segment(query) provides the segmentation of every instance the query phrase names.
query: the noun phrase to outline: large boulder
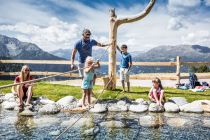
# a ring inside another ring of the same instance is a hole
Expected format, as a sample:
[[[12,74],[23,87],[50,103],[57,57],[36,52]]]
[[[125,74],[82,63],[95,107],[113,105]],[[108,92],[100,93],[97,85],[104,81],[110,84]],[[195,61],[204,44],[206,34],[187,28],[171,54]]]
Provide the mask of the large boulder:
[[[61,108],[61,109],[66,110],[72,109],[76,107],[77,105],[76,99],[72,96],[67,96],[63,98],[62,98],[55,103]]]
[[[157,103],[151,103],[149,106],[149,111],[152,112],[156,112],[156,113],[160,112],[164,112],[164,107],[156,104]]]
[[[130,105],[129,107],[129,111],[140,113],[146,112],[148,110],[148,106],[146,105],[139,104],[137,105]]]
[[[121,121],[115,121],[111,120],[113,121],[109,121],[101,122],[100,125],[101,127],[114,128],[121,128],[125,127],[125,123],[124,125]]]
[[[40,97],[37,101],[37,103],[39,103],[43,105],[50,104],[54,104],[56,102],[54,101],[53,101],[47,98]]]
[[[38,112],[41,114],[55,114],[59,112],[60,111],[59,107],[55,104],[47,104],[45,105],[41,108],[40,108]]]
[[[178,105],[174,103],[170,102],[166,102],[164,105],[165,111],[167,112],[176,113],[180,111],[178,110],[180,110]]]
[[[157,127],[163,124],[161,120],[160,122],[155,116],[143,116],[139,118],[139,122],[141,126],[146,127]]]
[[[108,106],[108,111],[115,112],[128,111],[128,106],[126,105],[110,104]]]
[[[107,111],[107,108],[105,104],[95,104],[94,107],[89,110],[89,112],[98,113],[102,113]]]
[[[16,101],[16,97],[14,93],[7,93],[6,95],[5,93],[4,100],[4,101],[15,102]]]
[[[145,102],[143,98],[139,98],[134,101],[140,104],[143,104]]]
[[[2,107],[7,110],[14,110],[15,107],[19,105],[15,102],[4,101],[2,104]]]
[[[186,99],[183,97],[172,97],[167,100],[170,102],[172,102],[178,105],[179,106],[180,106],[184,105],[188,103]]]
[[[188,113],[203,113],[204,111],[201,105],[199,104],[191,103],[190,103],[180,106],[180,111]]]
[[[192,102],[193,104],[197,104],[201,105],[201,106],[204,111],[205,112],[206,112],[210,113],[210,100],[197,100]]]
[[[0,105],[4,100],[4,95],[2,94],[0,94]]]
[[[28,117],[37,115],[35,114],[37,113],[30,111],[32,110],[26,109],[20,113],[18,114],[21,116],[27,116]]]

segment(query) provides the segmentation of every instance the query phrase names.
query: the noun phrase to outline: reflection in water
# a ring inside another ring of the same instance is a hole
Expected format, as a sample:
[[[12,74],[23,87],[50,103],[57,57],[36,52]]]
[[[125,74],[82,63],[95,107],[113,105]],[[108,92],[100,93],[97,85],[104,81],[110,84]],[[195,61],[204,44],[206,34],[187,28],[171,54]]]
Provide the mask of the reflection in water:
[[[105,139],[168,139],[176,139],[180,140],[185,138],[186,139],[203,139],[208,138],[210,133],[210,129],[203,126],[203,120],[209,120],[209,114],[203,114],[198,116],[187,114],[186,115],[180,114],[153,113],[144,113],[146,114],[127,112],[107,112],[109,113],[99,114],[88,113],[84,118],[92,118],[87,122],[82,123],[85,124],[90,124],[91,121],[91,125],[86,126],[84,125],[80,126],[81,122],[76,124],[75,123],[75,127],[69,130],[63,135],[61,139],[94,139],[98,140]],[[70,120],[72,114],[68,114],[62,113],[53,115],[53,117],[48,115],[38,115],[35,117],[28,117],[18,116],[12,111],[2,111],[0,108],[0,116],[2,116],[2,122],[0,125],[0,139],[53,139],[56,137],[48,134],[51,132],[57,130],[63,131],[66,127],[60,125],[60,122],[56,122],[56,118],[62,121],[61,123]],[[155,117],[155,123],[159,125],[154,128],[150,128],[139,125],[139,118],[146,115]],[[120,121],[127,127],[121,128],[113,128],[101,127],[100,123],[106,121]],[[167,120],[174,119],[177,124],[177,118],[188,120],[188,125],[184,125],[184,127],[174,127],[177,125],[169,125]],[[84,135],[85,130],[89,130],[91,128],[95,128],[98,127],[100,131],[92,136]],[[18,118],[14,121],[9,121],[8,117],[9,118]],[[37,125],[37,120],[42,120],[41,124]],[[76,118],[81,115],[75,114],[74,117]],[[40,125],[46,123],[49,125]],[[192,126],[190,122],[194,122]]]
[[[17,132],[21,135],[23,134],[24,135],[28,135],[26,136],[30,137],[32,136],[34,127],[32,126],[34,126],[33,117],[30,117],[18,116],[18,118],[16,122],[15,123],[15,127]]]

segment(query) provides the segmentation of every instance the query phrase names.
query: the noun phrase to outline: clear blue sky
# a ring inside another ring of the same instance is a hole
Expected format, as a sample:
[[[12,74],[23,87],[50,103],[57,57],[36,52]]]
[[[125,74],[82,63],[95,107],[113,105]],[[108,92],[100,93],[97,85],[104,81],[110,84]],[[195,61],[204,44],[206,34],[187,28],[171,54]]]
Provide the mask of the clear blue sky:
[[[92,30],[93,36],[91,36],[100,42],[108,42],[109,14],[109,9],[115,7],[118,17],[124,17],[136,14],[144,9],[150,0],[0,0],[0,34],[2,34],[17,38],[20,40],[35,43],[40,47],[46,51],[55,50],[61,48],[72,48],[76,41],[81,38],[81,31],[85,28],[89,28]],[[118,35],[118,44],[126,43],[131,51],[144,51],[160,45],[196,44],[202,45],[210,47],[210,0],[157,0],[157,2],[149,15],[142,20],[131,24],[126,24],[119,28]]]

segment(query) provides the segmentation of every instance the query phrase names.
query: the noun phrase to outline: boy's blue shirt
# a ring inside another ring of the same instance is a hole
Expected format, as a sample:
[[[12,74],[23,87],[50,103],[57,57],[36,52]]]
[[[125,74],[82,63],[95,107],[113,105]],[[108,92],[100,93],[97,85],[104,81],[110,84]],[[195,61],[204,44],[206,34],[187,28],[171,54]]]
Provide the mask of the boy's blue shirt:
[[[130,53],[125,53],[121,52],[121,57],[120,68],[129,68],[129,62],[132,63],[132,55],[131,57]]]

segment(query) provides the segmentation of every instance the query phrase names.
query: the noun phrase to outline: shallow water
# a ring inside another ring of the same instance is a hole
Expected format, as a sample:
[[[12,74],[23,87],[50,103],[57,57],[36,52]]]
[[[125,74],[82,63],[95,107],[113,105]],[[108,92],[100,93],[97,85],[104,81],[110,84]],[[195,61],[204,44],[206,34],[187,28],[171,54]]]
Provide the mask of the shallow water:
[[[181,140],[181,139],[206,140],[210,139],[210,128],[203,126],[203,120],[210,120],[210,114],[190,114],[182,113],[176,114],[162,113],[158,114],[150,113],[146,113],[142,114],[129,112],[114,113],[110,113],[99,114],[95,114],[87,113],[86,118],[90,118],[89,126],[81,126],[80,123],[75,124],[75,126],[60,137],[60,139],[98,139],[102,140],[109,139],[120,139],[118,140],[126,139],[124,140],[137,139],[172,139]],[[0,139],[43,139],[47,140],[56,138],[56,136],[51,136],[50,132],[54,131],[59,130],[63,131],[68,125],[63,125],[62,121],[63,122],[76,118],[82,114],[61,113],[54,115],[37,115],[33,117],[24,117],[18,116],[16,111],[9,111],[0,109]],[[145,127],[139,125],[139,116],[149,115],[157,117],[157,121],[160,125],[155,128],[151,128]],[[120,121],[127,126],[123,128],[112,128],[100,127],[100,123],[104,121],[108,121],[110,120],[115,120]],[[188,122],[183,125],[184,126],[169,125],[168,122],[171,119],[182,119]],[[83,135],[84,131],[94,127],[95,128],[99,127],[99,132],[91,136]]]

